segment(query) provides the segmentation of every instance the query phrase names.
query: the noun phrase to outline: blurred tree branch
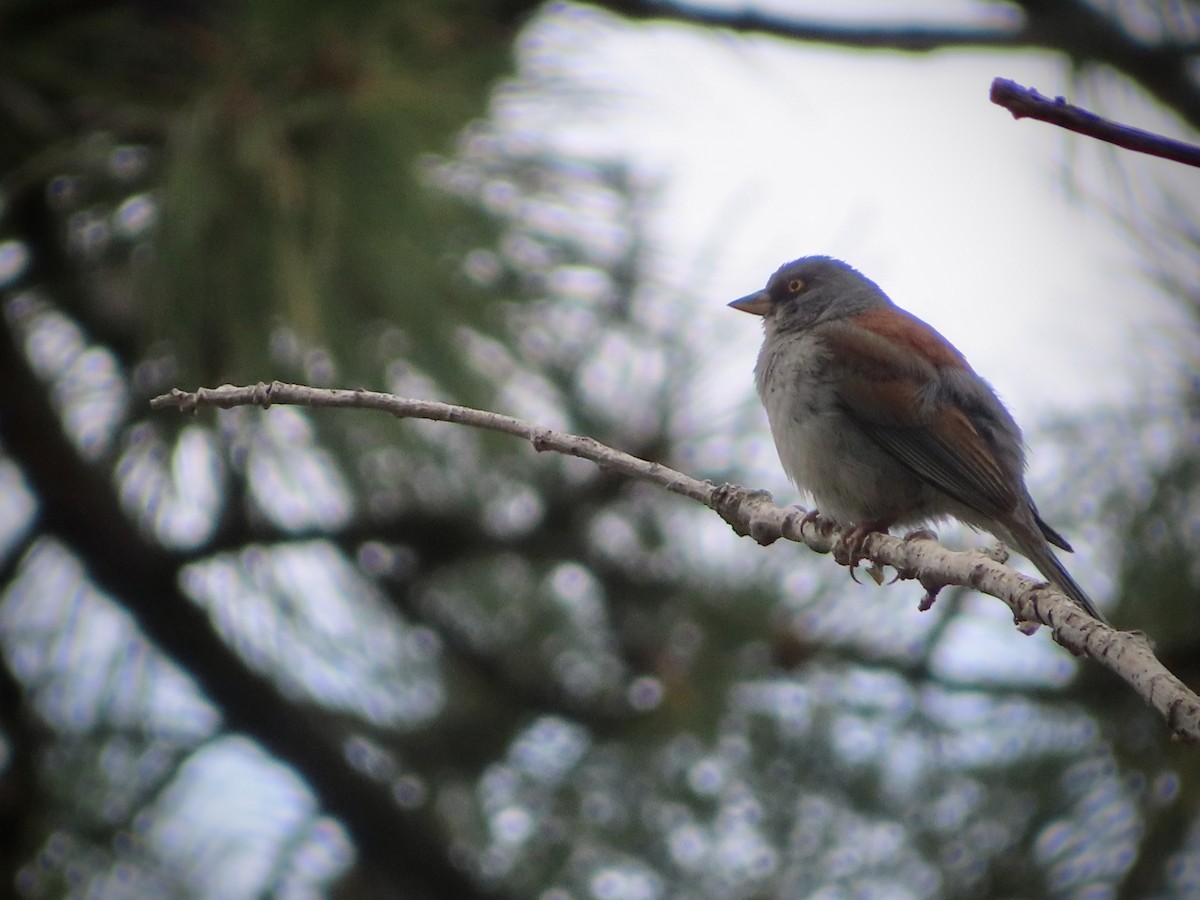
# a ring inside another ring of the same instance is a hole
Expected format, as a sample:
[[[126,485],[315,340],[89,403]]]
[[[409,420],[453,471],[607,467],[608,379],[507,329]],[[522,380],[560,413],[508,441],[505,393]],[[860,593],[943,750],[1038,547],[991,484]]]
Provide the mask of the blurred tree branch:
[[[220,708],[229,729],[243,732],[295,768],[313,789],[324,808],[344,822],[363,856],[419,896],[488,897],[487,893],[452,861],[429,816],[404,810],[377,779],[353,766],[345,754],[344,737],[320,711],[284,701],[274,681],[248,664],[218,634],[207,612],[184,594],[179,585],[180,560],[164,548],[144,538],[124,514],[110,479],[84,462],[64,434],[46,390],[27,365],[8,328],[0,342],[0,442],[17,459],[39,499],[38,530],[46,537],[57,538],[79,555],[94,583],[120,600],[149,638],[168,656],[175,660]]]
[[[23,685],[6,660],[0,656],[0,738],[4,740],[6,754],[5,769],[0,776],[0,877],[7,886],[17,884],[17,872],[28,860],[35,848],[31,839],[37,832],[31,825],[41,813],[41,786],[37,777],[37,757],[45,742],[45,734],[32,710]]]
[[[1179,39],[1169,31],[1169,22],[1159,23],[1166,36],[1157,43],[1130,32],[1115,14],[1111,14],[1086,0],[1018,0],[1014,4],[1024,15],[1013,23],[986,27],[887,26],[871,27],[856,23],[840,24],[738,8],[731,10],[652,0],[599,0],[594,4],[629,18],[664,20],[795,40],[858,48],[921,53],[947,49],[1026,48],[1054,51],[1066,55],[1075,66],[1106,65],[1130,78],[1195,128],[1200,129],[1200,87],[1191,71],[1200,47],[1185,34]],[[997,10],[1006,11],[1010,4],[997,4]]]
[[[232,408],[236,406],[290,404],[318,408],[364,408],[386,412],[399,418],[421,418],[495,431],[528,439],[538,451],[552,451],[586,459],[605,469],[654,484],[708,506],[722,516],[740,536],[751,536],[765,546],[781,537],[805,544],[820,553],[836,552],[839,535],[825,523],[808,521],[802,509],[776,507],[768,494],[731,485],[713,486],[655,462],[644,461],[587,437],[559,432],[500,414],[437,402],[404,398],[378,392],[323,389],[277,382],[245,386],[228,385],[185,392],[177,389],[153,399],[150,406],[192,412],[201,407]],[[927,591],[923,607],[946,585],[968,586],[1006,601],[1018,620],[1050,626],[1054,640],[1077,655],[1086,655],[1120,676],[1163,717],[1176,735],[1200,744],[1200,699],[1158,661],[1143,633],[1119,632],[1087,616],[1058,591],[978,553],[959,553],[944,549],[933,540],[902,540],[888,535],[872,534],[863,549],[873,563],[895,567],[900,578],[918,580]]]

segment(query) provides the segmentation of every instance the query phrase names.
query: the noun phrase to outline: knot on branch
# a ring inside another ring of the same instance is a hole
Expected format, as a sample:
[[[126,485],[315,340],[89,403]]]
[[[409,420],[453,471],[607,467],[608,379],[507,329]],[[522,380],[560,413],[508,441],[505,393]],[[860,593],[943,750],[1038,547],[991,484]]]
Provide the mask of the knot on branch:
[[[710,505],[733,529],[740,536],[750,536],[759,544],[765,546],[772,544],[782,536],[784,523],[770,493],[764,490],[751,490],[738,485],[726,483],[713,489]]]
[[[275,388],[282,383],[278,381],[274,381],[269,384],[260,381],[254,386],[252,396],[252,401],[264,410],[270,409],[272,403],[272,394]]]

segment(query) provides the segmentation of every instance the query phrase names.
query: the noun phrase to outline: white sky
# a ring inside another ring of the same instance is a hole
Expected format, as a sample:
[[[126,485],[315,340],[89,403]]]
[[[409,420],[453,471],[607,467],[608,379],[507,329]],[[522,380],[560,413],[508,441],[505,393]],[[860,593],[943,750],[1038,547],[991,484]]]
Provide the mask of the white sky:
[[[1096,205],[1068,198],[1065,177],[1110,201],[1113,162],[1148,177],[1179,178],[1180,166],[1112,150],[1043,123],[1016,119],[987,99],[992,78],[1000,76],[1084,103],[1062,60],[1035,53],[944,53],[925,55],[861,52],[662,23],[622,28],[612,16],[562,5],[545,13],[523,38],[525,66],[562,77],[590,100],[546,115],[542,134],[566,151],[628,159],[661,187],[653,228],[668,279],[696,297],[696,315],[715,319],[712,330],[726,338],[716,380],[743,376],[747,392],[760,332],[752,318],[734,316],[722,303],[759,287],[780,263],[804,254],[825,253],[844,258],[881,284],[894,300],[941,330],[997,388],[1029,432],[1052,415],[1128,400],[1150,374],[1130,339],[1168,327],[1174,315],[1136,275],[1137,250]],[[1187,133],[1128,91],[1126,101],[1098,110],[1183,137]],[[800,18],[833,8],[839,20],[868,18],[878,3],[779,3]],[[905,5],[962,20],[973,4],[927,2]]]

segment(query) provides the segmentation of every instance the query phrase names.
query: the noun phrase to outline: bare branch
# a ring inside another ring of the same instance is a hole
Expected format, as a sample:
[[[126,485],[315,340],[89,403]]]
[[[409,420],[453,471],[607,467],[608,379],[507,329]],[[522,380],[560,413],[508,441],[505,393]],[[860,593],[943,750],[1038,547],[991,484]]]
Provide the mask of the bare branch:
[[[1111,143],[1124,148],[1193,166],[1200,167],[1200,146],[1180,141],[1105,119],[1083,108],[1071,104],[1061,97],[1052,99],[1031,88],[1026,88],[1009,79],[997,78],[992,81],[990,96],[991,101],[1009,110],[1015,119],[1027,117],[1054,124],[1080,134]]]
[[[472,426],[525,438],[539,451],[552,451],[589,460],[604,468],[657,485],[708,506],[722,516],[739,535],[750,536],[765,546],[781,537],[804,544],[821,554],[836,550],[839,535],[825,523],[807,516],[802,509],[777,507],[766,492],[703,482],[662,465],[631,456],[588,437],[556,431],[492,412],[362,390],[331,390],[276,382],[241,387],[229,385],[186,392],[177,389],[150,401],[153,409],[176,407],[187,413],[206,406],[224,408],[257,404],[265,409],[276,403],[314,407],[353,407],[379,410],[401,418],[420,418]],[[917,580],[926,590],[923,606],[945,585],[966,585],[1007,602],[1018,621],[1048,625],[1056,641],[1077,655],[1087,655],[1122,678],[1161,715],[1180,738],[1200,744],[1200,699],[1158,661],[1145,636],[1139,632],[1119,632],[1087,615],[1059,591],[1007,567],[981,553],[953,552],[926,538],[904,539],[873,533],[862,548],[875,564],[895,567],[900,578]]]

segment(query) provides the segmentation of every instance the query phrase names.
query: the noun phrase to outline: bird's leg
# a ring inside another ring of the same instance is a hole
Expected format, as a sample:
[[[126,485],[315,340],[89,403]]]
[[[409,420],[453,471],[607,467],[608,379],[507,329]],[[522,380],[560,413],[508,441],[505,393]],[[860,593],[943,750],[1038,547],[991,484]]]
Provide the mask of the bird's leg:
[[[837,561],[849,567],[852,578],[857,582],[855,571],[857,565],[866,557],[863,551],[867,538],[874,533],[888,533],[891,520],[872,520],[860,523],[849,530],[843,532],[838,542],[834,548],[834,556]]]

